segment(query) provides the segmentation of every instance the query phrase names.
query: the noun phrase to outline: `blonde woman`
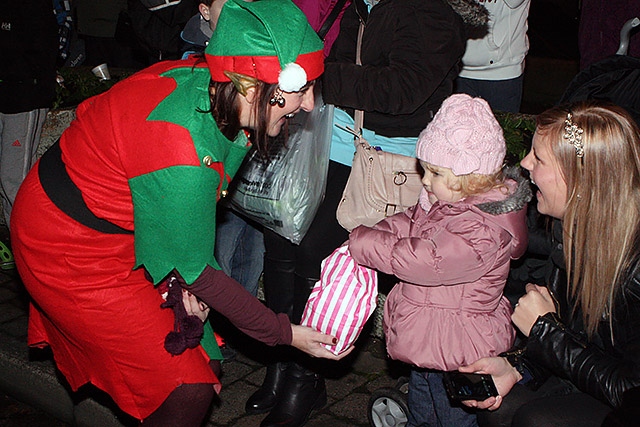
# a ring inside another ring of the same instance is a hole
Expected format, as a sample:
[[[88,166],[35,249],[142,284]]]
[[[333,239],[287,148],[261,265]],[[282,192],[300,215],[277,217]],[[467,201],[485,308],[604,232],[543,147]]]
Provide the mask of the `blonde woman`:
[[[517,328],[528,338],[523,348],[500,357],[486,358],[459,369],[465,372],[492,373],[500,395],[481,402],[469,401],[466,405],[490,410],[479,417],[480,425],[545,426],[553,425],[582,426],[600,426],[611,409],[621,405],[624,392],[640,385],[640,130],[628,113],[619,107],[608,104],[591,102],[548,110],[537,117],[538,124],[531,151],[522,162],[537,188],[538,211],[558,219],[556,251],[562,251],[564,256],[550,256],[550,262],[556,261],[548,286],[527,285],[527,293],[518,300],[512,319]]]

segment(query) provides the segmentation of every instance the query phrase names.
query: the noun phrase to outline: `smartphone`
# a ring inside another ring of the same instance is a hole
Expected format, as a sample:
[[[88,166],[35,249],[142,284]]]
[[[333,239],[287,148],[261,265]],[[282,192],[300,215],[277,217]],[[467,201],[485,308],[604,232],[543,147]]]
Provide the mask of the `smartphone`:
[[[497,396],[498,392],[491,375],[487,374],[463,373],[456,371],[444,372],[444,384],[450,398],[456,400],[473,400],[482,401],[492,396]]]

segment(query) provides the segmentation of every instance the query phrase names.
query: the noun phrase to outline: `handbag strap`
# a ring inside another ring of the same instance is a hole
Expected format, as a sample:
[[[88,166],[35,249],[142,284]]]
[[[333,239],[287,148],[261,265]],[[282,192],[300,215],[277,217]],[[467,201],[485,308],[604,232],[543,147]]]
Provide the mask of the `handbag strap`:
[[[321,27],[317,32],[317,34],[320,38],[323,42],[328,32],[337,18],[347,0],[338,0],[327,17],[323,23]]]
[[[362,65],[361,58],[361,48],[365,25],[361,18],[359,27],[356,48],[356,65]],[[354,113],[354,129],[357,134],[361,135],[364,119],[364,114],[363,110],[356,109]],[[366,145],[368,145],[363,137],[360,142],[365,141]],[[356,137],[356,142],[358,139]]]

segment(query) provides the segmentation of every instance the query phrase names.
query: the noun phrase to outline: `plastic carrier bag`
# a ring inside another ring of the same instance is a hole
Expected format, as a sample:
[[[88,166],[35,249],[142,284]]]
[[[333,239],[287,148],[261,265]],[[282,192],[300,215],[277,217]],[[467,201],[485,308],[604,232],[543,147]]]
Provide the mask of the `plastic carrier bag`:
[[[338,248],[322,262],[320,279],[315,285],[308,299],[300,324],[336,337],[339,341],[334,345],[325,345],[325,347],[336,355],[349,348],[356,340],[363,329],[364,325],[376,308],[378,276],[375,270],[359,265],[354,261],[346,245]]]
[[[263,160],[255,150],[251,152],[246,163],[234,180],[234,187],[227,198],[231,208],[296,244],[300,243],[310,226],[325,193],[332,127],[334,106],[324,104],[320,96],[316,95],[315,108],[310,112],[299,111],[289,122],[289,138],[272,153],[268,162]]]

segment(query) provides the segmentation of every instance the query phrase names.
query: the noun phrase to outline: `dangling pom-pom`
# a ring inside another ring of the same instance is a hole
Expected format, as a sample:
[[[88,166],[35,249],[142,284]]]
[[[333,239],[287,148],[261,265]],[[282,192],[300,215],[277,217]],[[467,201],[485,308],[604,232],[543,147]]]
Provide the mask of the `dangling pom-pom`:
[[[304,69],[298,63],[290,63],[285,66],[285,68],[279,72],[278,84],[281,89],[286,92],[298,92],[307,82],[307,75]]]
[[[185,336],[185,343],[188,348],[193,348],[199,344],[204,332],[203,323],[196,315],[190,315],[183,319],[180,325],[181,329],[181,333]]]
[[[187,348],[186,339],[184,334],[174,331],[170,331],[166,336],[164,345],[166,350],[173,355],[179,355],[183,353]]]

